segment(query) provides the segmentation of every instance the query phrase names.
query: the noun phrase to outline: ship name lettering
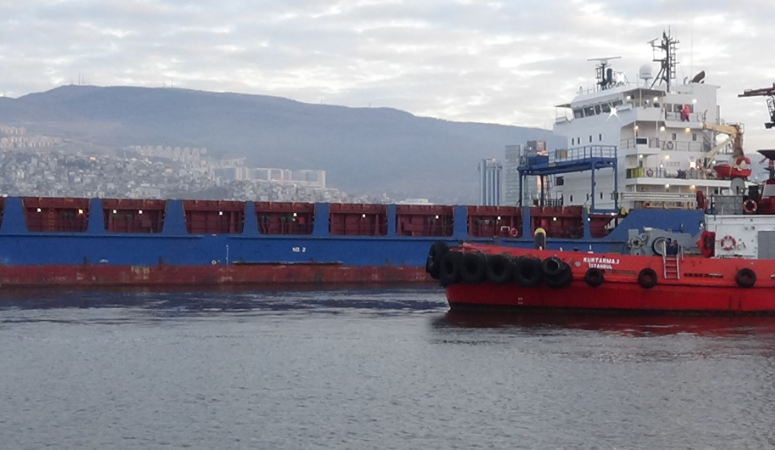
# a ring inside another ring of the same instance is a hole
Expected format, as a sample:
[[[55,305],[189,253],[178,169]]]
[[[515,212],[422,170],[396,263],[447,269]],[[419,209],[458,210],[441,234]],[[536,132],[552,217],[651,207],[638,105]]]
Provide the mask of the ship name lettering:
[[[593,257],[584,257],[582,261],[590,265],[588,267],[604,268],[611,269],[611,266],[616,265],[621,261],[617,258]],[[607,267],[600,267],[605,266]]]

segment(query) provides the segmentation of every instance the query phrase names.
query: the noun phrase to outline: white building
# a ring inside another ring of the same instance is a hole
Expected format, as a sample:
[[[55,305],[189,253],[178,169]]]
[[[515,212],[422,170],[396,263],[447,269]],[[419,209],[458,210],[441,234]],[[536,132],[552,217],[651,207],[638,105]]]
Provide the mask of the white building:
[[[505,145],[505,155],[503,166],[503,204],[507,206],[514,206],[519,204],[520,199],[519,176],[518,169],[520,158],[522,155],[522,145]]]
[[[480,205],[489,206],[500,206],[502,198],[502,181],[503,165],[495,159],[484,159],[480,161],[478,168],[479,170],[479,189]]]

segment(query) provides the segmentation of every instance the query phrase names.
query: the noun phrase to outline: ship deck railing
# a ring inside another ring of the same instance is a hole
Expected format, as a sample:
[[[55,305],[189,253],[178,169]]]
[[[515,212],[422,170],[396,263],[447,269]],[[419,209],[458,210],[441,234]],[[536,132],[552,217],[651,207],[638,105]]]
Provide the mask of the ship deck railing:
[[[675,203],[696,203],[696,194],[692,193],[655,192],[622,192],[620,195],[620,200],[624,202],[632,202]]]
[[[541,176],[600,169],[607,167],[617,168],[617,147],[606,145],[591,145],[577,148],[557,150],[548,155],[525,156],[521,158],[518,170],[522,176]]]

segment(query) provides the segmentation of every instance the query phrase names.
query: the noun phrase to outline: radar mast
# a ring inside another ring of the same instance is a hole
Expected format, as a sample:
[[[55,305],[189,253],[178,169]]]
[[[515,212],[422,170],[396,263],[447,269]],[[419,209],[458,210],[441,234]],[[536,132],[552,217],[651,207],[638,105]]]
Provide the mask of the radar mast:
[[[654,39],[648,42],[652,46],[653,54],[653,62],[660,62],[660,69],[651,86],[652,88],[658,83],[664,82],[666,86],[667,92],[670,92],[671,84],[676,77],[676,67],[678,63],[676,59],[676,52],[678,41],[671,37],[669,29],[668,32],[663,32],[661,40],[658,45],[656,42],[659,38]],[[663,54],[662,58],[657,58],[657,50]]]
[[[609,66],[608,61],[614,59],[622,58],[619,56],[613,56],[615,57],[595,58],[588,59],[588,61],[600,61],[596,67],[596,73],[597,83],[596,83],[600,90],[604,90],[609,89],[615,86],[615,83],[613,69]]]

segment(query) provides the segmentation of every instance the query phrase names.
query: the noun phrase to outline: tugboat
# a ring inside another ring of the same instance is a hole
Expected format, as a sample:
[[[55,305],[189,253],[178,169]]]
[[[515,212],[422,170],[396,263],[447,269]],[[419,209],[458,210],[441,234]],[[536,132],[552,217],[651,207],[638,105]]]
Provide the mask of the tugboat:
[[[746,193],[741,179],[733,179],[731,185],[736,194],[699,199],[707,208],[702,230],[696,237],[696,245],[685,247],[669,237],[654,242],[654,248],[645,253],[642,244],[645,239],[637,234],[630,239],[627,251],[621,254],[558,250],[547,250],[545,232],[540,228],[535,231],[535,249],[520,249],[495,245],[465,243],[451,248],[440,242],[434,243],[427,258],[426,271],[444,287],[452,310],[509,308],[523,311],[534,310],[576,311],[580,310],[703,313],[775,313],[775,176],[760,185],[749,187]],[[766,158],[775,162],[775,150],[760,150]]]
[[[705,213],[700,232],[691,244],[671,238],[669,233],[657,239],[650,238],[650,234],[660,235],[659,230],[633,231],[623,253],[597,253],[571,249],[547,250],[546,232],[540,227],[534,230],[535,249],[523,249],[494,245],[465,243],[451,248],[440,242],[433,243],[427,258],[426,271],[443,285],[451,310],[511,309],[524,312],[531,310],[563,312],[580,311],[735,314],[775,314],[775,150],[758,150],[768,163],[770,178],[761,184],[751,183],[751,160],[742,153],[742,125],[725,125],[716,120],[709,123],[701,121],[698,128],[729,135],[727,141],[715,146],[698,146],[698,156],[690,161],[689,174],[698,181],[689,181],[686,171],[678,179],[680,184],[691,184],[697,207]],[[631,160],[638,166],[628,170],[627,178],[637,180],[624,187],[633,188],[619,193],[617,166],[622,155],[615,147],[612,152],[614,173],[611,197],[614,208],[619,206],[618,200],[648,201],[650,196],[679,204],[688,192],[672,191],[668,182],[661,196],[654,187],[659,183],[637,183],[644,166],[640,147],[660,146],[658,137],[640,140],[636,133],[636,152],[625,155],[625,165]],[[627,101],[637,98],[628,93],[626,85],[611,85],[604,65],[598,69],[602,93],[580,96],[566,107],[574,108],[575,119],[586,119],[587,113],[581,103],[603,96],[625,96]],[[706,91],[704,85],[691,86],[704,77],[703,73],[673,93],[668,82],[663,94],[653,95],[653,102],[664,104],[666,97]],[[520,174],[545,176],[562,164],[556,161],[539,161],[538,167],[520,166]],[[767,127],[775,123],[775,88],[744,92],[741,96],[767,95],[772,120]],[[580,188],[584,178],[566,176],[561,191],[569,196]],[[592,154],[590,166],[574,171],[570,164],[565,172],[592,170],[592,205],[594,209],[595,171],[602,158]],[[730,164],[716,163],[716,155],[724,148],[733,150]],[[673,107],[682,122],[693,120],[691,109]],[[665,146],[650,153],[665,161],[671,161],[669,153],[662,157],[660,152],[674,149],[668,140]],[[670,53],[674,51],[672,38],[664,34],[662,48]],[[668,57],[663,79],[669,81],[672,58]],[[643,99],[636,107],[655,107]],[[558,120],[556,126],[569,127],[566,120]],[[664,131],[657,123],[649,129]],[[593,107],[588,114],[594,116],[598,113]],[[647,70],[642,70],[645,79],[650,76]],[[636,122],[633,129],[637,132],[640,128]],[[684,133],[692,134],[688,125]]]

